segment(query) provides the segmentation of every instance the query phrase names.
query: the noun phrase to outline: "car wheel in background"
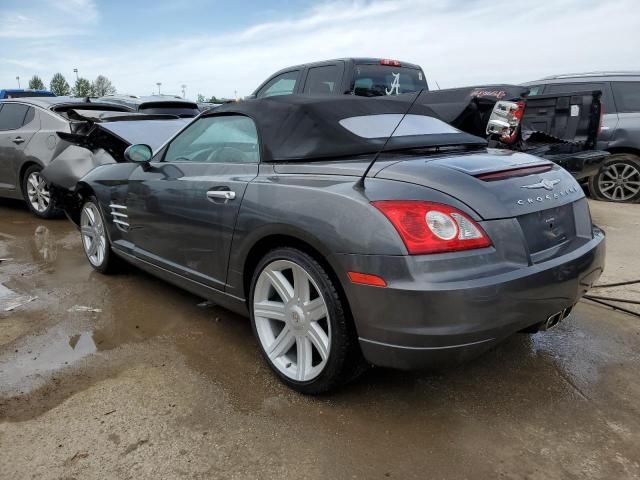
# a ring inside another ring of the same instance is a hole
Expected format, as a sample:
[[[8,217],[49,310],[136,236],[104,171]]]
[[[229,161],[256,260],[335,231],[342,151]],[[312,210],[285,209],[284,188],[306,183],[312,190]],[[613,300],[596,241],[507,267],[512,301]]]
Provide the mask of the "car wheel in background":
[[[354,329],[336,287],[324,268],[312,256],[293,248],[280,248],[270,252],[260,261],[253,275],[250,296],[250,309],[252,326],[263,355],[274,372],[291,388],[307,394],[318,394],[334,389],[352,378],[362,371],[363,362]]]
[[[38,165],[31,165],[25,172],[22,179],[22,189],[23,195],[28,207],[33,214],[44,219],[49,219],[60,215],[60,211],[56,207],[49,189],[41,175],[42,168]]]
[[[589,179],[589,190],[594,198],[605,201],[631,203],[640,201],[640,158],[631,154],[615,154],[610,156],[598,173]]]
[[[115,270],[117,260],[111,251],[104,220],[99,208],[97,200],[93,197],[90,197],[83,205],[80,216],[80,225],[81,241],[84,252],[92,267],[96,270],[102,273],[110,273]]]

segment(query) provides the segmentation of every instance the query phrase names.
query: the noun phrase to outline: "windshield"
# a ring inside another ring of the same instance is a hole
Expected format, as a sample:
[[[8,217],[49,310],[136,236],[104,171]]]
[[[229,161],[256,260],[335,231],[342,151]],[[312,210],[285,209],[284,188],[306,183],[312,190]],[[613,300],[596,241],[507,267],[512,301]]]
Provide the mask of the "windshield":
[[[397,95],[408,93],[416,92],[423,89],[427,89],[427,82],[422,70],[413,68],[403,67],[393,67],[371,64],[373,65],[356,65],[354,73],[354,81],[352,90],[355,95],[369,97],[391,95]]]

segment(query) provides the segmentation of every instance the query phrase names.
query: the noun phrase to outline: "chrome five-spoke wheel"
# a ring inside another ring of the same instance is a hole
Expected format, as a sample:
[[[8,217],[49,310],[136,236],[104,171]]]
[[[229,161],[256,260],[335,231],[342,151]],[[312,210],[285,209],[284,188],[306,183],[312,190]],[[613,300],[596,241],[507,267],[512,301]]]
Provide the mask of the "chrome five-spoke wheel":
[[[107,243],[105,231],[101,216],[97,206],[92,202],[86,202],[82,209],[80,222],[82,243],[87,257],[91,264],[95,267],[100,267],[104,264],[107,253]]]
[[[288,260],[275,260],[264,267],[259,275],[255,286],[253,300],[253,313],[258,338],[265,353],[275,368],[283,375],[299,382],[311,381],[321,374],[327,363],[331,350],[331,325],[327,303],[319,287],[307,270],[300,265]]]

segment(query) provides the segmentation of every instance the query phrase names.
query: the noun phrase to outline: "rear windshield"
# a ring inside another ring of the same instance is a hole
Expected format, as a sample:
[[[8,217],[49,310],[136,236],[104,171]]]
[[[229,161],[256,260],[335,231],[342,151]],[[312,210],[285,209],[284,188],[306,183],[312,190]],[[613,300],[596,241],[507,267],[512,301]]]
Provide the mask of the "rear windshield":
[[[340,125],[356,135],[368,139],[389,137],[392,133],[394,137],[412,136],[421,135],[431,135],[461,133],[460,131],[448,124],[440,120],[433,117],[422,115],[407,114],[403,119],[403,114],[380,114],[378,115],[371,115],[351,117],[343,119],[339,121]]]
[[[137,111],[147,114],[170,114],[179,116],[184,118],[195,117],[201,112],[195,104],[192,106],[188,104],[170,103],[150,103],[146,104],[142,104]]]
[[[413,68],[403,67],[395,67],[379,65],[356,65],[354,73],[353,90],[355,95],[370,97],[378,96],[393,95],[416,92],[427,87],[427,82],[422,70]]]
[[[50,92],[11,92],[7,93],[5,98],[10,99],[30,97],[54,97],[55,95]]]

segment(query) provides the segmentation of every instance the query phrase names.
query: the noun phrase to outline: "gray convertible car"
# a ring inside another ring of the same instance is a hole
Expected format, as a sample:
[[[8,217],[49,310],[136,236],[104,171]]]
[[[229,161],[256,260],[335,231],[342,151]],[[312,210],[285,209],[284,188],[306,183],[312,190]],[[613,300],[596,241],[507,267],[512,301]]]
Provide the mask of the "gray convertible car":
[[[605,234],[593,225],[582,189],[568,172],[548,161],[522,153],[487,149],[485,141],[461,132],[437,119],[428,107],[387,100],[285,96],[230,104],[202,114],[153,154],[148,145],[132,145],[125,151],[125,161],[96,167],[74,186],[75,202],[68,202],[67,213],[79,227],[86,256],[95,270],[107,273],[124,260],[231,310],[249,316],[265,360],[280,379],[301,392],[313,394],[331,390],[358,374],[366,364],[405,369],[439,367],[476,356],[515,332],[544,330],[562,321],[604,270]]]

